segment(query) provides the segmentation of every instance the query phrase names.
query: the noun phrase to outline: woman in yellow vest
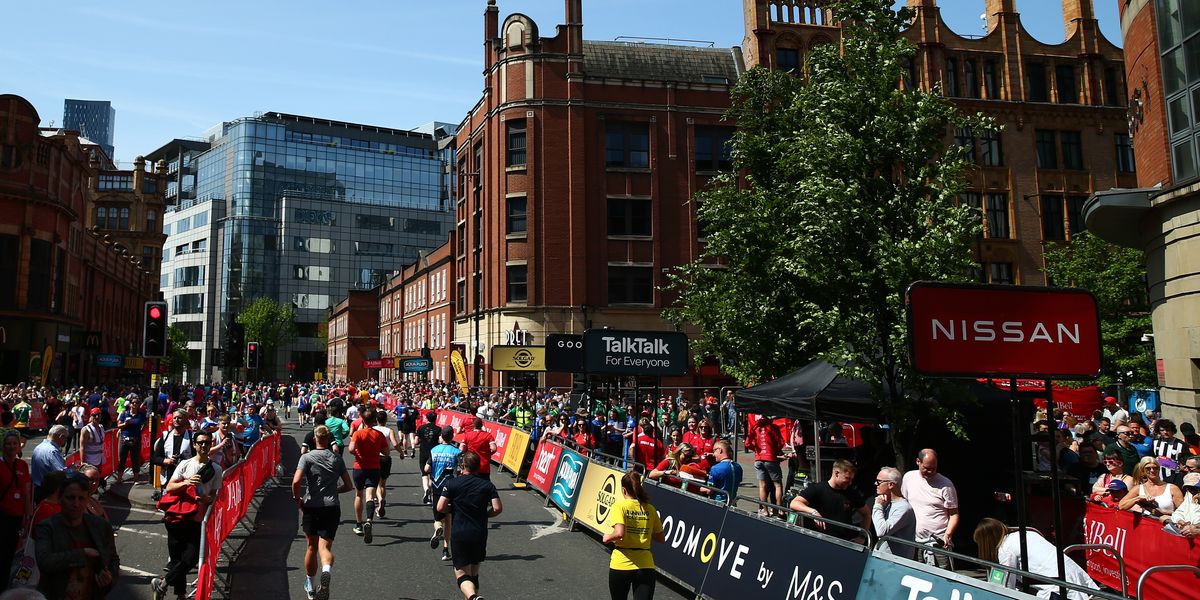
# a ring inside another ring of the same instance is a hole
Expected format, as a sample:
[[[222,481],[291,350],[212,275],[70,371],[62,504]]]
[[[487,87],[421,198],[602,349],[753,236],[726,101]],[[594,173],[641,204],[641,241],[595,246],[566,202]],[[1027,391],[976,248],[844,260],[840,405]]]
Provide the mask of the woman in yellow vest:
[[[643,487],[640,474],[631,470],[622,477],[621,484],[623,499],[614,504],[611,510],[614,519],[612,531],[603,537],[603,543],[613,542],[615,546],[610,559],[609,582],[610,593],[613,600],[626,600],[631,589],[635,600],[650,600],[653,596],[656,580],[656,574],[653,555],[650,549],[652,540],[661,543],[665,542],[663,527],[656,511]]]

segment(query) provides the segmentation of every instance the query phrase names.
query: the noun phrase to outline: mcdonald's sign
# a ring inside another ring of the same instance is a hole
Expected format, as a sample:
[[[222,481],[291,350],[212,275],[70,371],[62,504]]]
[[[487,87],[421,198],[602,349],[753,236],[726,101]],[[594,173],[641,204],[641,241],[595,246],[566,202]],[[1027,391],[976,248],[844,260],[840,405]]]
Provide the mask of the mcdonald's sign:
[[[83,348],[87,350],[98,350],[101,348],[102,336],[101,332],[89,331],[84,333],[84,337]]]

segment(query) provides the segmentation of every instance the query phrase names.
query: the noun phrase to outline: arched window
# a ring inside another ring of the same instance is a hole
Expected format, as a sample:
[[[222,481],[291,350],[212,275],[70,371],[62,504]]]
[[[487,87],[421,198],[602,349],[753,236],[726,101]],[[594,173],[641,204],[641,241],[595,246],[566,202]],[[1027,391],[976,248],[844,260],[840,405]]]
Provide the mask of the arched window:
[[[97,207],[96,212],[96,226],[102,229],[107,229],[107,225],[106,221],[107,217],[107,209],[104,207]]]
[[[160,232],[157,225],[157,212],[154,210],[148,210],[146,214],[146,231],[154,233]]]

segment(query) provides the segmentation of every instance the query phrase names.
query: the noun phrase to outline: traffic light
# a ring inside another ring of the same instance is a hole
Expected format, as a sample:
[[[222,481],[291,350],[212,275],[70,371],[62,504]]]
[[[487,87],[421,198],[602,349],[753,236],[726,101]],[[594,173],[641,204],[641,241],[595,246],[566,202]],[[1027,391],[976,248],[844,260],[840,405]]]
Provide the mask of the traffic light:
[[[161,358],[167,355],[167,303],[160,301],[149,301],[144,304],[144,319],[142,356],[146,358]]]
[[[588,388],[588,375],[580,373],[574,373],[572,377],[572,389],[569,398],[569,406],[572,413],[580,407],[588,407],[587,402],[589,389]]]
[[[248,342],[246,348],[246,368],[251,369],[258,369],[260,364],[261,348],[259,342]]]

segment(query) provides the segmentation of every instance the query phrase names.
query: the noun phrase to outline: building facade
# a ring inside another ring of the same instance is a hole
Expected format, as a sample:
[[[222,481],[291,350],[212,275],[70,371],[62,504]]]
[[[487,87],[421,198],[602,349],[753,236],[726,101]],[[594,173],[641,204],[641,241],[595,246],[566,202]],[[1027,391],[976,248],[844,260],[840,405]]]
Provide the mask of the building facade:
[[[984,231],[977,247],[980,282],[1046,285],[1044,250],[1050,245],[1065,242],[1084,227],[1082,208],[1091,193],[1116,187],[1132,187],[1136,182],[1134,155],[1126,119],[1125,65],[1122,51],[1101,35],[1091,0],[1063,0],[1065,42],[1045,45],[1023,29],[1015,0],[987,0],[979,3],[987,20],[987,33],[981,37],[958,35],[941,18],[936,0],[907,0],[916,16],[904,35],[917,46],[917,54],[909,67],[908,82],[926,90],[939,89],[966,114],[984,113],[1003,128],[997,132],[948,131],[948,142],[968,148],[968,155],[977,166],[969,175],[969,189],[960,199],[978,208]],[[812,47],[840,39],[840,28],[835,16],[819,0],[744,0],[746,27],[745,51],[747,64],[800,72]]]
[[[425,357],[431,359],[433,370],[426,374],[404,373],[395,369],[385,369],[378,375],[385,379],[426,379],[434,381],[448,381],[454,378],[450,365],[450,355],[455,313],[453,296],[454,266],[451,249],[455,246],[455,233],[451,232],[447,243],[422,256],[419,260],[403,268],[399,274],[389,279],[378,291],[379,315],[379,347],[384,360],[408,357]]]
[[[223,123],[209,131],[202,142],[175,140],[149,156],[168,163],[167,198],[176,202],[168,209],[163,228],[168,237],[163,254],[163,294],[171,304],[171,322],[185,327],[197,369],[188,375],[194,379],[217,379],[234,376],[235,363],[242,352],[230,351],[229,326],[243,308],[260,296],[291,304],[296,310],[297,339],[266,362],[277,370],[263,377],[286,378],[282,366],[291,363],[306,377],[325,370],[327,346],[318,333],[325,325],[330,307],[349,290],[375,288],[424,251],[441,243],[451,226],[449,191],[445,189],[446,173],[437,139],[428,134],[276,113]]]
[[[742,71],[738,49],[584,40],[581,0],[567,0],[564,18],[552,37],[543,37],[536,22],[522,14],[512,14],[501,22],[496,4],[490,1],[484,15],[484,94],[458,128],[458,176],[454,210],[457,236],[452,248],[454,281],[449,285],[454,314],[452,340],[464,347],[471,385],[570,385],[570,374],[543,374],[533,383],[522,373],[495,373],[490,366],[490,348],[508,343],[542,345],[549,333],[582,333],[586,328],[607,326],[639,330],[671,330],[660,314],[674,299],[660,289],[670,268],[698,259],[701,250],[691,198],[716,173],[730,168],[725,146],[734,129],[721,118],[730,105],[730,91]],[[697,380],[690,375],[664,384],[689,385]]]
[[[99,145],[110,160],[115,160],[115,149],[114,145],[115,131],[115,110],[109,101],[101,101],[66,99],[64,105],[62,124],[63,128],[77,131],[84,137]]]
[[[32,104],[17,95],[0,95],[0,278],[7,283],[0,288],[0,382],[43,381],[57,385],[143,379],[140,356],[142,304],[155,296],[153,265],[140,261],[140,244],[155,244],[154,235],[142,235],[141,224],[109,231],[89,228],[89,221],[95,213],[95,199],[104,204],[108,196],[96,190],[98,172],[92,168],[93,158],[80,143],[77,132],[39,129],[40,118]],[[111,202],[152,205],[159,201],[147,195],[135,201],[124,199]],[[157,175],[143,171],[140,178],[153,179]]]
[[[331,308],[328,323],[328,356],[327,379],[332,382],[359,381],[376,372],[365,367],[364,361],[372,357],[377,358],[380,351],[378,329],[380,317],[378,295],[374,290],[351,290],[347,297]]]
[[[1138,168],[1137,189],[1116,189],[1095,195],[1085,208],[1087,227],[1111,242],[1145,251],[1148,290],[1153,324],[1153,349],[1157,363],[1163,415],[1178,422],[1194,422],[1200,403],[1200,288],[1200,56],[1194,49],[1200,46],[1200,4],[1186,0],[1131,0],[1119,4],[1130,88],[1128,118]]]
[[[132,255],[138,264],[149,270],[152,282],[158,282],[161,256],[166,237],[163,233],[163,216],[166,207],[164,193],[167,178],[164,164],[160,163],[151,172],[144,157],[138,156],[134,161],[132,170],[113,170],[101,169],[94,155],[91,164],[95,175],[89,179],[91,208],[85,216],[85,228],[110,238],[116,251]]]

